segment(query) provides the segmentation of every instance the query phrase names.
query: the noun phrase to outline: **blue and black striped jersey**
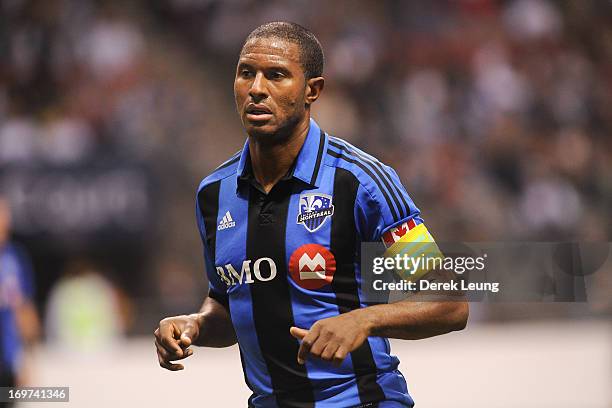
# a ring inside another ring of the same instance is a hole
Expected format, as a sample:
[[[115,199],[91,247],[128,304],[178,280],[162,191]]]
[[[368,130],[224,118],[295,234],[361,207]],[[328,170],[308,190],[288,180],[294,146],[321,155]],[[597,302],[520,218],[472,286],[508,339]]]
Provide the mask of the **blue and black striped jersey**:
[[[203,242],[210,296],[227,306],[237,335],[245,379],[253,394],[249,400],[251,407],[360,407],[413,406],[404,378],[397,368],[400,361],[392,355],[387,338],[372,337],[347,357],[340,368],[319,359],[309,359],[302,366],[296,360],[299,342],[289,334],[291,325],[307,329],[317,321],[366,306],[361,295],[360,242],[379,241],[394,228],[410,223],[414,225],[422,223],[418,210],[406,192],[394,170],[344,141],[326,134],[311,119],[309,132],[290,172],[266,194],[254,179],[251,169],[248,140],[244,148],[202,181],[197,194],[197,220]]]

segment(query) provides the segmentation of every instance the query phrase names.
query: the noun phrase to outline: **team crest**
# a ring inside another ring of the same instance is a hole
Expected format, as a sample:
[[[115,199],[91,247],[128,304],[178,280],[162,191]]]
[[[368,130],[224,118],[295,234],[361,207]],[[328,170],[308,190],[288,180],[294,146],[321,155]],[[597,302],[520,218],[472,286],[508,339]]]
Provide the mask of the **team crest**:
[[[322,226],[327,218],[333,215],[334,209],[332,202],[332,196],[318,193],[308,193],[300,195],[299,207],[299,211],[297,219],[297,224],[303,224],[306,229],[311,232],[314,232]]]

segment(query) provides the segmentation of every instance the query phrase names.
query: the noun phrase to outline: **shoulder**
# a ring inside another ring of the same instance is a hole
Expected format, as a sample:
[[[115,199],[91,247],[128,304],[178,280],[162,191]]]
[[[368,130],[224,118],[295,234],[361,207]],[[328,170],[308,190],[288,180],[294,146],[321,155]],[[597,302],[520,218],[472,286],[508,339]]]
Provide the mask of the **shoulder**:
[[[228,159],[216,168],[212,173],[207,176],[201,181],[197,191],[198,195],[207,187],[221,180],[236,174],[236,172],[240,158],[242,150],[240,150],[233,155]]]
[[[360,196],[362,204],[366,206],[374,205],[380,209],[387,223],[392,224],[411,216],[418,210],[410,198],[394,169],[366,152],[339,138],[330,135],[326,155],[326,165],[347,170],[357,179],[363,192]]]
[[[348,171],[358,180],[360,185],[369,192],[374,192],[377,190],[389,190],[400,182],[397,175],[393,169],[376,158],[357,147],[342,139],[334,136],[329,136],[328,148],[326,154],[326,159],[325,164],[332,167],[341,168]]]

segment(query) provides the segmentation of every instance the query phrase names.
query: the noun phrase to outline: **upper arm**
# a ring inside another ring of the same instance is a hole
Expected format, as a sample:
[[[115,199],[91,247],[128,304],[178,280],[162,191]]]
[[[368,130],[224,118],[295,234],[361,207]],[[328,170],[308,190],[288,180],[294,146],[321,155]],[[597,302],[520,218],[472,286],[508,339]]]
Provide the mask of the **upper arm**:
[[[386,239],[393,239],[398,240],[403,226],[407,228],[406,232],[418,225],[423,223],[419,210],[411,199],[396,173],[392,168],[381,164],[381,176],[379,180],[373,181],[367,179],[361,180],[357,195],[356,217],[357,225],[362,241],[370,241],[374,242]],[[396,232],[395,236],[388,232]]]
[[[204,301],[202,306],[200,312],[209,315],[213,315],[218,318],[231,319],[227,305],[223,301],[218,299],[217,296],[213,296],[209,295]]]
[[[393,257],[397,255],[415,257],[423,254],[428,257],[438,257],[442,256],[436,243],[426,227],[419,210],[410,197],[393,169],[384,165],[388,178],[386,183],[372,183],[364,182],[360,184],[356,209],[357,225],[363,241],[377,242],[382,241],[386,248],[385,256]],[[413,272],[408,276],[399,270],[400,277],[412,280],[417,280],[428,273],[427,269],[423,268]]]

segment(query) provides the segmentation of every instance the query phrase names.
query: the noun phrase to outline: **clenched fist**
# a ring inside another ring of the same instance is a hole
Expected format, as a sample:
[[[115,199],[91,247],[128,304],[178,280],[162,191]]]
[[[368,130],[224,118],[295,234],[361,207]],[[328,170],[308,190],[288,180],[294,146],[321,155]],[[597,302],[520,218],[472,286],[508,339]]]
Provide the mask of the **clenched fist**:
[[[158,358],[160,366],[171,371],[176,371],[184,369],[183,364],[175,364],[171,361],[181,360],[190,356],[193,354],[193,350],[188,348],[198,339],[200,324],[198,314],[192,315],[185,315],[170,317],[164,319],[160,321],[159,326],[154,333]]]

